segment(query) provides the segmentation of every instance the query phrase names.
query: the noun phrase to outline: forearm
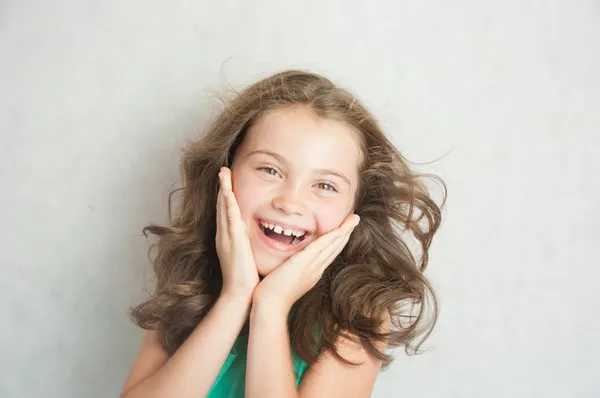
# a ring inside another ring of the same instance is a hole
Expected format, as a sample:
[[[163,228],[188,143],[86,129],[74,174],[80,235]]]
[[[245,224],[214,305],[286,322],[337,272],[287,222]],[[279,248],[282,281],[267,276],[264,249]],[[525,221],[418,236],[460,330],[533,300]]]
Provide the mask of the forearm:
[[[156,373],[137,384],[123,396],[127,398],[180,397],[191,397],[195,398],[205,396],[212,386],[249,314],[250,296],[242,295],[237,296],[229,295],[222,295],[206,316],[177,351]]]
[[[287,316],[289,312],[285,309],[281,309],[255,302],[250,315],[250,329],[247,359],[246,382],[246,397],[251,398],[261,397],[296,398],[297,394],[287,326]]]

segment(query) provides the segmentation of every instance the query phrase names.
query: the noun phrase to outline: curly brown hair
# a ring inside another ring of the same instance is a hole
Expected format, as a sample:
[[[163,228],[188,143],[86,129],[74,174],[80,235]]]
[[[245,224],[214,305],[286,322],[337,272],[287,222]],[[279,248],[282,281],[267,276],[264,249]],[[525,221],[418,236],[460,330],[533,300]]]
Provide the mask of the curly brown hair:
[[[393,358],[375,347],[376,341],[387,342],[389,347],[404,346],[407,353],[417,353],[436,323],[438,310],[437,298],[430,284],[423,274],[428,262],[428,250],[441,221],[441,213],[446,197],[446,187],[439,177],[412,172],[406,160],[383,133],[375,119],[358,99],[323,76],[298,70],[291,70],[276,74],[251,85],[229,102],[202,139],[191,143],[185,148],[181,164],[181,187],[173,191],[169,198],[169,226],[149,225],[142,230],[157,237],[148,251],[154,267],[155,287],[150,299],[132,309],[133,321],[142,328],[158,330],[161,344],[170,355],[177,350],[211,308],[220,294],[222,277],[215,244],[218,173],[221,167],[231,165],[237,149],[251,126],[270,111],[296,105],[308,105],[318,116],[342,122],[358,133],[363,157],[355,209],[361,220],[344,249],[315,286],[295,303],[289,315],[289,331],[292,347],[305,362],[312,364],[323,350],[329,349],[339,358],[335,345],[340,336],[350,336],[359,341],[367,351],[388,365]],[[443,187],[442,203],[437,206],[423,180],[431,177]],[[418,241],[420,254],[418,261],[409,248],[409,239]],[[391,319],[391,331],[382,333],[382,321]],[[175,215],[172,210],[176,192],[179,198]]]

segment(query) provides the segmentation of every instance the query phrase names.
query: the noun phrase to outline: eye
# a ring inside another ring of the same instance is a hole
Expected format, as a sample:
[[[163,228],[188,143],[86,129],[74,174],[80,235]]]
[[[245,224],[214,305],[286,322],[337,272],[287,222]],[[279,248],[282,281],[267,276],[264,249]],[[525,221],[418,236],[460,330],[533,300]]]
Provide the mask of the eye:
[[[319,189],[326,191],[335,192],[337,192],[337,190],[333,185],[326,183],[318,183],[317,185]]]
[[[271,167],[261,167],[257,169],[271,176],[278,176],[279,174],[279,172],[275,169]]]

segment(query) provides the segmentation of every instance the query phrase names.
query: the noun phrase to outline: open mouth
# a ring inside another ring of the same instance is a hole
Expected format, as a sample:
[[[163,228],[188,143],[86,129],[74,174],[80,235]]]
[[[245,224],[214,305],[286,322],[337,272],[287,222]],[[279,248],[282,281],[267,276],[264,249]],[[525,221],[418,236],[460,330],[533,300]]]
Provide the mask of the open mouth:
[[[287,228],[280,226],[276,224],[272,224],[263,220],[259,220],[259,226],[265,236],[279,243],[287,245],[295,245],[302,242],[310,234],[306,231],[297,229]]]

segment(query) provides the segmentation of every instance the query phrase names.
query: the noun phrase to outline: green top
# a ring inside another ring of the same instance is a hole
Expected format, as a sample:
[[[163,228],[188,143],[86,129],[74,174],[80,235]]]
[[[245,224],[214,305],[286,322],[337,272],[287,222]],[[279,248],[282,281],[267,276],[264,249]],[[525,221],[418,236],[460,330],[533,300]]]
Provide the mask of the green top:
[[[206,398],[244,398],[245,394],[245,381],[248,341],[248,334],[240,335],[236,340],[223,366]],[[293,364],[293,369],[296,376],[296,385],[299,385],[303,375],[307,367],[306,363],[296,355],[293,349],[291,349]]]

